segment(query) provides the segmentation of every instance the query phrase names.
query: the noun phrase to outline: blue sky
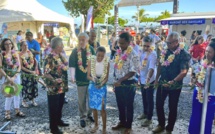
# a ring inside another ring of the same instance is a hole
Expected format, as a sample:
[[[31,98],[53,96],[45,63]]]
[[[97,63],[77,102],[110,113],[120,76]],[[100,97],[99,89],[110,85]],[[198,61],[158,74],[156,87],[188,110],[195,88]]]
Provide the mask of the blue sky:
[[[215,2],[215,0],[179,0],[179,12],[215,12],[215,6],[214,8]],[[167,10],[171,12],[172,12],[173,8],[173,2],[170,2],[166,3],[162,3],[149,5],[141,6],[140,9],[143,8],[146,10],[146,13],[153,17],[158,16],[162,11]],[[68,12],[64,7],[62,0],[38,0],[41,4],[54,11],[66,16],[70,16],[68,14]],[[119,16],[123,18],[130,19],[128,20],[132,21],[131,16],[133,16],[137,10],[138,9],[134,6],[130,7],[120,7],[119,10]],[[75,18],[75,23],[78,24],[81,22],[80,16],[79,18]],[[117,3],[121,0],[116,0],[115,4],[116,3]],[[113,9],[111,12],[113,16]]]

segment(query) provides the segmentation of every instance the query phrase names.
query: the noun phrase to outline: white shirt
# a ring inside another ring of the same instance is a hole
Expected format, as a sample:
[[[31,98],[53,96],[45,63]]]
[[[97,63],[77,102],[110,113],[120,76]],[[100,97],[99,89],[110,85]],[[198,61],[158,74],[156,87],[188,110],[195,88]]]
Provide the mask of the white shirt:
[[[203,36],[205,42],[207,40],[207,36],[209,35],[205,34]]]
[[[155,51],[154,51],[149,54],[147,60],[148,58],[147,63],[145,67],[142,66],[142,61],[143,63],[144,58],[146,58],[147,53],[143,51],[142,51],[140,55],[140,69],[141,67],[140,72],[140,80],[141,84],[146,84],[147,75],[149,70],[152,69],[154,70],[154,72],[150,80],[150,83],[154,81],[155,81],[157,69],[156,66],[157,60],[157,56]]]
[[[161,39],[155,34],[150,34],[149,37],[150,37],[154,40],[153,41],[152,45],[155,46],[155,43],[159,41]]]
[[[96,59],[96,69],[95,67],[96,71],[94,72],[96,72],[96,76],[99,77],[101,77],[103,73],[104,67],[104,59],[100,62],[99,63]]]

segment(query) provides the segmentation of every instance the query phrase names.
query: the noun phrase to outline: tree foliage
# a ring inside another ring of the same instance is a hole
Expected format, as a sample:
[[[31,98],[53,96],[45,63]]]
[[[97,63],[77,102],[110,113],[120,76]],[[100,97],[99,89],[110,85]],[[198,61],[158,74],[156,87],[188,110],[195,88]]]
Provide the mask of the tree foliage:
[[[128,23],[128,20],[126,19],[120,18],[119,16],[118,21],[119,26],[123,26]],[[108,18],[108,24],[110,24],[114,25],[115,23],[115,18],[116,17],[112,16]]]
[[[94,23],[105,23],[105,18],[103,17],[98,17],[94,18]]]
[[[136,12],[134,16],[131,17],[137,21],[138,21],[138,16],[139,14],[139,22],[142,23],[140,22],[145,22],[146,18],[147,20],[148,13],[147,15],[145,9],[141,9],[137,12]],[[138,12],[139,12],[140,13],[138,13]]]
[[[162,19],[169,18],[171,15],[169,11],[165,10],[163,13],[162,11],[160,16],[159,14],[159,16],[155,18],[155,21],[158,21]]]
[[[93,12],[93,18],[104,16],[106,14],[110,14],[109,10],[113,9],[114,4],[114,0],[65,0],[67,1],[63,0],[62,1],[67,11],[69,11],[70,15],[74,17],[79,17],[83,13],[85,20],[87,16],[87,12],[91,5],[94,9]]]

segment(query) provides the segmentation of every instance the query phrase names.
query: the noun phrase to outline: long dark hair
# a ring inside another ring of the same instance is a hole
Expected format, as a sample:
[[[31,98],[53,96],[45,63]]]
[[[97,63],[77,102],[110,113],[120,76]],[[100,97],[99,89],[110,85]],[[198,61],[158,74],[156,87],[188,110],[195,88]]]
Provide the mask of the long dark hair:
[[[11,39],[7,38],[6,38],[2,40],[1,45],[1,50],[4,51],[6,50],[4,45],[6,41],[10,40],[9,41],[11,42],[12,46],[11,50],[12,49],[14,49],[14,44]]]
[[[215,38],[212,38],[211,41],[208,46],[212,47],[215,53]],[[215,64],[215,56],[214,54],[213,61]]]

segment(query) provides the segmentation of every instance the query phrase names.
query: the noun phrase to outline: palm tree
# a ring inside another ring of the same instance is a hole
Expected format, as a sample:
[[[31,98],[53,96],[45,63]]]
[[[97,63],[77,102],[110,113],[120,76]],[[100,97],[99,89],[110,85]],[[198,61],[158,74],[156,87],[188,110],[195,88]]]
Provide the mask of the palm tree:
[[[165,10],[163,13],[162,11],[160,16],[159,14],[159,16],[155,18],[155,21],[158,21],[162,19],[169,18],[171,15],[169,11]]]
[[[140,9],[137,13],[136,12],[134,16],[132,16],[132,19],[136,19],[134,20],[138,21],[138,13],[139,15],[139,21],[142,22],[143,22],[146,17],[149,15],[144,13],[147,12],[143,9]]]

